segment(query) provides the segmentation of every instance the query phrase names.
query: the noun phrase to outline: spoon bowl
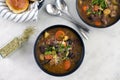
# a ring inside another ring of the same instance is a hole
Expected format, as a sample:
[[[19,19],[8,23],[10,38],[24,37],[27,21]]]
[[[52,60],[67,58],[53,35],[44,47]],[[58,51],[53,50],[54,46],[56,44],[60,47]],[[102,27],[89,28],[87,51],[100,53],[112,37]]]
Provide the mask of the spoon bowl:
[[[66,13],[68,13],[68,8],[66,3],[64,2],[66,1],[60,0],[56,0],[56,7],[60,10]]]
[[[46,11],[51,15],[56,16],[60,16],[61,12],[57,9],[55,5],[49,4],[47,4],[46,7]]]

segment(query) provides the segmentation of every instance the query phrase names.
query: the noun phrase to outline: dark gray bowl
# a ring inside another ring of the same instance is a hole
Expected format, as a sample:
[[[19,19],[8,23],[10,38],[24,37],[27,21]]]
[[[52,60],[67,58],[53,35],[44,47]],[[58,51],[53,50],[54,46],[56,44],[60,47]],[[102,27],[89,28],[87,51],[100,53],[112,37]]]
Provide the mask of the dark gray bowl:
[[[78,15],[79,15],[80,19],[82,19],[82,21],[91,27],[98,28],[105,28],[110,27],[114,24],[118,22],[120,18],[120,9],[119,10],[119,14],[115,21],[112,23],[106,26],[97,27],[97,26],[92,25],[84,20],[81,16],[79,11],[78,8],[79,10],[78,5],[79,0],[76,0],[76,7]],[[119,8],[120,8],[120,4],[119,3]],[[120,2],[120,1],[119,0],[119,2]]]
[[[74,29],[64,25],[54,25],[52,26],[51,26],[46,29],[40,33],[36,40],[34,47],[34,57],[36,62],[41,69],[45,72],[51,75],[56,76],[64,76],[68,75],[72,73],[77,69],[78,69],[81,64],[83,61],[84,56],[85,52],[85,49],[83,41],[78,32],[74,30]],[[44,34],[45,31],[51,29],[57,28],[58,27],[63,28],[61,27],[66,28],[67,28],[71,30],[79,37],[80,43],[82,47],[82,52],[80,56],[82,57],[80,58],[78,63],[76,63],[76,66],[74,67],[75,68],[70,71],[66,73],[62,74],[57,74],[49,72],[45,69],[43,67],[41,64],[39,59],[38,58],[36,50],[37,44],[42,34]]]

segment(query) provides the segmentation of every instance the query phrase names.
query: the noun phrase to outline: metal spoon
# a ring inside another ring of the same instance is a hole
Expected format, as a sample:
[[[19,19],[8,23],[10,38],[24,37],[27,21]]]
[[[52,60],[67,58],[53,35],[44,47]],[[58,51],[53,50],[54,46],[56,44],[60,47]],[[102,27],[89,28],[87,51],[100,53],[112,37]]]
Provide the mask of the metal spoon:
[[[79,28],[79,27],[83,29],[87,32],[89,32],[89,29],[83,25],[81,24],[73,18],[69,11],[68,7],[64,0],[57,0],[55,1],[56,5],[56,6],[59,10],[67,15],[73,23],[77,24],[78,28]]]
[[[55,16],[61,16],[61,11],[57,9],[55,5],[49,4],[46,5],[46,10],[48,13],[49,14]]]
[[[65,15],[63,14],[62,13],[59,9],[58,10],[56,6],[51,4],[47,4],[46,7],[46,9],[47,13],[53,16],[58,16],[62,17],[66,19]],[[81,35],[86,39],[88,39],[87,34],[86,36],[85,32],[83,32],[82,28],[79,28]],[[76,23],[75,25],[77,26]]]

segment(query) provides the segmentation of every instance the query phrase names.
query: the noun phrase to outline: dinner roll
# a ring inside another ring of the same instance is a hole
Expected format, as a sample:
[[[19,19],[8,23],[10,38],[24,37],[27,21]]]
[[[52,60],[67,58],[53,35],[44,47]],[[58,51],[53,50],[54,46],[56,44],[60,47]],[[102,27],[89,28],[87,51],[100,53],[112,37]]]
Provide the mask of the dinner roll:
[[[26,11],[29,5],[29,0],[6,0],[6,3],[10,10],[14,12],[15,13],[21,13],[25,11],[25,9]]]

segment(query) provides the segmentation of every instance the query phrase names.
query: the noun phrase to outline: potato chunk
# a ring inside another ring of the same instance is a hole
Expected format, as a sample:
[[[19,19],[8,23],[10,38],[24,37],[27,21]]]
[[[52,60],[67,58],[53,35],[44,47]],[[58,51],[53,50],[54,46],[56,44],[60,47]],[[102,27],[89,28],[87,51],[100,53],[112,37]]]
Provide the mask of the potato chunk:
[[[103,12],[105,16],[109,15],[111,12],[111,10],[109,9],[105,9]]]
[[[50,34],[47,32],[46,31],[44,37],[47,38]]]

